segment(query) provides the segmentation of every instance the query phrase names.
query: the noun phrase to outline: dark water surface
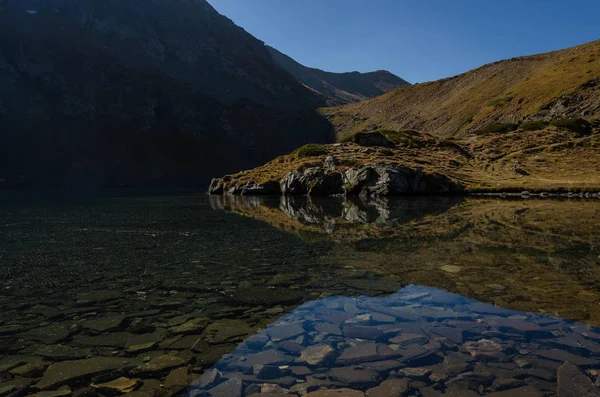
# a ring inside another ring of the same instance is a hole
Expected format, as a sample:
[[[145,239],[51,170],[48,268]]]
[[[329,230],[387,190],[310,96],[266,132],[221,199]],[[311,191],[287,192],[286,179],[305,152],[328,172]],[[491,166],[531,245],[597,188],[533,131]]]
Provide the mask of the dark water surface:
[[[443,198],[360,201],[265,198],[208,197],[201,195],[140,195],[129,197],[107,194],[100,198],[67,198],[8,192],[0,200],[0,397],[37,394],[41,397],[134,395],[141,396],[191,395],[220,397],[292,395],[327,396],[596,396],[600,355],[600,202],[591,201],[513,201]]]

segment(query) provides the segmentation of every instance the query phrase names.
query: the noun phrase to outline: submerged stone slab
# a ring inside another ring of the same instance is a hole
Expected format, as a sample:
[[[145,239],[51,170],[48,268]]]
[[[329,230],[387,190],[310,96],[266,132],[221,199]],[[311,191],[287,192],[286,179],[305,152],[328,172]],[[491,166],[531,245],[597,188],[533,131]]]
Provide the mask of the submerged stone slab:
[[[91,387],[98,390],[101,393],[107,395],[123,394],[130,393],[138,389],[143,383],[138,379],[131,379],[122,377],[115,380],[109,382],[97,384],[92,384]]]
[[[574,365],[568,362],[567,362],[559,367],[557,378],[558,382],[557,393],[558,397],[600,397],[600,392],[589,377],[584,374],[581,370]]]
[[[366,393],[366,397],[398,397],[403,395],[408,391],[409,385],[408,380],[404,379],[390,379],[383,382],[378,386],[367,390]]]
[[[363,343],[349,347],[343,351],[336,362],[342,365],[355,364],[374,361],[382,361],[388,359],[400,357],[400,354],[394,351],[384,344],[370,343]]]
[[[336,353],[335,349],[328,345],[318,345],[309,347],[303,350],[298,362],[305,363],[311,366],[320,366],[332,359]]]
[[[228,380],[209,390],[209,395],[212,397],[242,397],[243,389],[243,381],[239,378],[233,378]]]
[[[42,379],[37,383],[36,387],[42,390],[55,388],[71,382],[124,369],[131,364],[130,360],[118,358],[98,357],[88,359],[60,362],[51,365],[46,371]]]
[[[304,397],[364,397],[364,393],[359,390],[354,390],[346,388],[340,388],[342,389],[320,390],[309,393]]]

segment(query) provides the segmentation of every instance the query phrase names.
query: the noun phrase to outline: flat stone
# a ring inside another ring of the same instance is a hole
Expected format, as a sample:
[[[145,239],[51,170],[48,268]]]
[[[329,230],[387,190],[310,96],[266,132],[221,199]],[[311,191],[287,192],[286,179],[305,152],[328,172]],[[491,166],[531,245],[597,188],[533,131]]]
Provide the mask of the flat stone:
[[[376,340],[381,337],[384,333],[384,331],[376,327],[370,326],[345,326],[343,329],[343,335],[347,338],[352,338],[365,339]]]
[[[67,339],[71,334],[71,332],[66,324],[62,324],[53,324],[45,327],[32,329],[26,332],[20,334],[24,339],[31,340],[35,340],[43,343],[47,345],[57,344],[62,341]]]
[[[131,370],[131,374],[136,376],[143,375],[149,375],[156,374],[171,370],[175,368],[180,367],[186,364],[185,360],[179,357],[170,355],[162,355],[152,359],[151,361],[143,364]]]
[[[68,383],[79,380],[97,376],[115,371],[120,370],[130,365],[130,361],[120,358],[97,357],[88,359],[58,362],[49,366],[42,378],[37,384],[36,387],[41,390],[53,389]]]
[[[466,342],[463,346],[475,359],[487,361],[500,362],[506,362],[510,361],[510,357],[503,353],[503,347],[498,343],[491,340],[484,339],[477,341],[470,341]]]
[[[401,371],[404,375],[410,378],[415,379],[427,379],[429,374],[431,373],[431,369],[427,368],[418,367],[416,368],[403,368]]]
[[[207,318],[195,318],[173,328],[172,330],[173,334],[196,334],[201,332],[205,329],[209,322]]]
[[[199,379],[195,380],[192,384],[202,389],[208,388],[212,388],[220,382],[222,376],[220,372],[216,369],[210,369],[203,374]]]
[[[90,320],[83,323],[83,327],[100,333],[109,332],[119,330],[124,326],[126,318],[125,316],[116,315],[114,316],[107,316]]]
[[[367,369],[357,369],[349,367],[343,367],[339,368],[332,368],[327,374],[328,377],[333,380],[339,382],[352,388],[360,388],[371,387],[377,385],[380,379],[379,375],[376,371]]]
[[[261,352],[245,356],[243,360],[238,360],[234,365],[243,368],[251,368],[256,365],[283,365],[291,363],[294,361],[294,357],[286,355],[282,353],[275,350],[268,350]]]
[[[279,350],[283,350],[283,351],[291,353],[300,354],[305,348],[305,347],[291,340],[283,340],[285,341],[278,342],[276,345]]]
[[[542,397],[542,394],[538,390],[531,386],[525,386],[519,388],[502,391],[494,392],[487,394],[488,397]]]
[[[190,382],[189,381],[189,369],[186,367],[180,367],[170,372],[166,378],[164,382],[164,387],[171,389],[175,388],[178,389],[182,389],[188,386]]]
[[[207,340],[212,343],[219,344],[226,343],[230,341],[244,337],[254,332],[252,328],[244,321],[240,320],[229,320],[225,319],[216,321],[205,328],[204,333]]]
[[[433,333],[443,337],[457,344],[463,343],[464,339],[464,331],[459,328],[448,327],[442,326],[432,327],[428,330]]]
[[[498,327],[503,332],[511,332],[524,335],[530,338],[551,338],[555,336],[550,331],[544,329],[537,324],[517,318],[498,318],[489,321],[490,325]]]
[[[41,392],[30,394],[30,396],[43,397],[62,397],[71,395],[72,393],[71,389],[61,389],[63,390],[51,391]]]
[[[277,341],[294,338],[306,332],[300,325],[294,323],[285,324],[277,325],[267,328],[265,331],[270,338],[274,341]]]
[[[331,346],[327,345],[318,345],[309,347],[302,351],[302,353],[298,361],[299,362],[305,363],[311,366],[320,366],[332,359],[335,355],[336,351]]]
[[[98,384],[92,384],[91,387],[99,391],[100,393],[108,395],[123,394],[130,393],[136,390],[141,387],[142,383],[139,379],[131,379],[122,377],[115,380],[109,382]]]
[[[398,345],[402,346],[406,346],[416,344],[422,345],[428,342],[429,339],[425,336],[420,334],[402,334],[389,340],[389,343]]]
[[[158,344],[155,342],[148,342],[150,343],[146,343],[137,345],[132,345],[127,347],[126,352],[130,354],[136,355],[153,349]]]
[[[364,393],[362,391],[349,389],[347,388],[340,389],[322,390],[312,392],[305,395],[305,397],[364,397]]]
[[[309,368],[304,366],[290,366],[291,373],[296,376],[305,376],[310,375],[314,372]]]
[[[209,390],[210,397],[242,397],[243,389],[243,383],[241,379],[237,378],[233,378],[228,380]]]
[[[299,291],[288,289],[283,289],[273,290],[260,287],[254,287],[250,288],[240,288],[231,293],[229,298],[232,302],[252,306],[266,306],[289,305],[297,303],[304,299],[304,294]]]
[[[563,362],[569,362],[577,366],[582,367],[597,366],[600,362],[599,360],[595,359],[588,358],[576,355],[563,350],[553,349],[548,350],[537,350],[532,354],[542,357],[547,358],[551,360]]]
[[[322,333],[327,334],[339,336],[343,335],[339,325],[335,324],[325,323],[317,323],[315,326],[315,330]]]
[[[367,390],[366,393],[366,397],[397,397],[401,396],[408,391],[409,384],[407,379],[390,379],[383,382],[378,386]]]
[[[36,360],[15,368],[9,371],[13,375],[18,376],[22,376],[28,378],[32,378],[41,377],[47,368],[48,368],[49,364],[45,362],[40,360]]]
[[[352,346],[345,349],[337,360],[337,363],[342,365],[355,364],[374,361],[382,361],[388,359],[399,357],[401,355],[391,349],[386,345],[374,343],[362,343],[355,346]]]
[[[402,367],[404,365],[398,361],[394,360],[386,360],[382,361],[378,361],[360,364],[365,368],[374,370],[380,373],[388,373],[393,370],[395,370]]]
[[[35,354],[45,358],[51,359],[53,361],[58,361],[73,360],[82,359],[86,357],[90,354],[91,350],[86,348],[81,349],[77,349],[66,345],[50,345],[48,346],[40,346],[35,350]]]
[[[127,332],[115,332],[104,335],[90,336],[82,335],[75,337],[73,343],[78,345],[95,348],[98,347],[115,347],[123,349],[133,346],[141,345],[149,343],[158,343],[164,338],[164,334],[161,332],[142,334],[135,334]]]
[[[513,378],[497,378],[493,381],[491,389],[495,391],[500,391],[518,388],[519,387],[526,386],[525,382],[521,380]]]
[[[568,362],[567,362],[559,367],[557,379],[558,383],[557,392],[558,397],[600,397],[600,392],[589,377],[584,374],[581,370],[574,365]]]

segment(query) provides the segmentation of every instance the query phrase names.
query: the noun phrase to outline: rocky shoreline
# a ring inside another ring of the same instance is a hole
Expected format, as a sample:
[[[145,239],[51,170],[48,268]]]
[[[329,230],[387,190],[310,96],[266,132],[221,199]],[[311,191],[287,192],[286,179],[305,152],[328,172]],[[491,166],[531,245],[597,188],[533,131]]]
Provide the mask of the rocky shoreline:
[[[437,173],[428,173],[419,168],[413,168],[391,163],[379,163],[350,168],[342,171],[337,170],[339,164],[336,158],[329,156],[320,164],[313,164],[301,167],[288,173],[278,181],[269,181],[262,183],[247,181],[242,183],[232,180],[230,176],[213,179],[208,190],[209,194],[244,195],[320,196],[360,196],[367,197],[430,194],[460,194],[465,192],[463,186],[444,175]]]

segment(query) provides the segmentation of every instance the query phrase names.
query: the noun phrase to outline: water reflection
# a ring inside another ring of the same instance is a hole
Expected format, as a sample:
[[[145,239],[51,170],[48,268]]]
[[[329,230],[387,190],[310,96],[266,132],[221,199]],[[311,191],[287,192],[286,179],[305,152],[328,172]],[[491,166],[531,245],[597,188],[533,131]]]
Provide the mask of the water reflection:
[[[594,385],[600,365],[600,329],[548,316],[507,310],[436,289],[410,286],[386,298],[352,297],[332,297],[304,304],[243,343],[220,361],[189,390],[189,395],[202,395],[203,390],[212,396],[248,396],[254,393],[292,394],[324,396],[329,394],[310,393],[322,389],[345,389],[338,395],[349,396],[412,395],[429,396],[461,392],[460,396],[481,395],[505,396],[580,395],[595,396],[600,393]],[[583,394],[563,394],[578,391]]]
[[[288,209],[289,205],[272,205],[239,197],[225,206],[229,211],[264,221],[275,227],[298,236],[307,241],[332,241],[337,243],[321,261],[322,266],[336,266],[377,273],[406,284],[425,285],[440,288],[489,303],[518,310],[546,313],[598,325],[600,321],[600,248],[600,203],[594,201],[512,200],[466,199],[458,205],[451,202],[425,200],[422,204],[400,199],[388,202],[386,206],[371,205],[371,208],[409,208],[413,206],[427,210],[415,211],[414,219],[408,222],[384,221],[385,216],[378,216],[378,223],[364,223],[359,216],[350,221],[338,217],[320,202],[299,198],[294,201],[292,208],[311,208],[312,222],[307,222]],[[345,207],[352,208],[353,202],[342,202]],[[387,209],[379,214],[394,213]],[[328,227],[334,222],[335,228]]]
[[[461,203],[463,199],[457,196],[443,197],[382,198],[366,199],[355,197],[346,198],[342,197],[259,197],[237,196],[210,196],[211,205],[215,209],[221,209],[246,215],[253,216],[259,212],[266,213],[270,210],[276,213],[279,211],[288,217],[307,225],[317,225],[329,233],[334,233],[339,225],[349,224],[387,226],[402,224],[421,219],[427,215],[440,214]]]
[[[209,202],[204,196],[118,198],[41,202],[38,195],[35,200],[12,200],[10,205],[0,205],[0,397],[43,393],[47,397],[66,395],[111,396],[130,392],[139,397],[181,395],[191,382],[244,341],[307,301],[335,296],[387,296],[407,284],[428,285],[504,307],[579,320],[592,325],[600,324],[598,253],[600,209],[596,202],[501,201],[438,199],[419,200],[363,201],[231,198]],[[372,318],[360,326],[377,329],[385,325]],[[311,366],[313,380],[331,382]],[[308,328],[303,346],[316,342]],[[595,353],[580,352],[585,358],[595,357]]]

